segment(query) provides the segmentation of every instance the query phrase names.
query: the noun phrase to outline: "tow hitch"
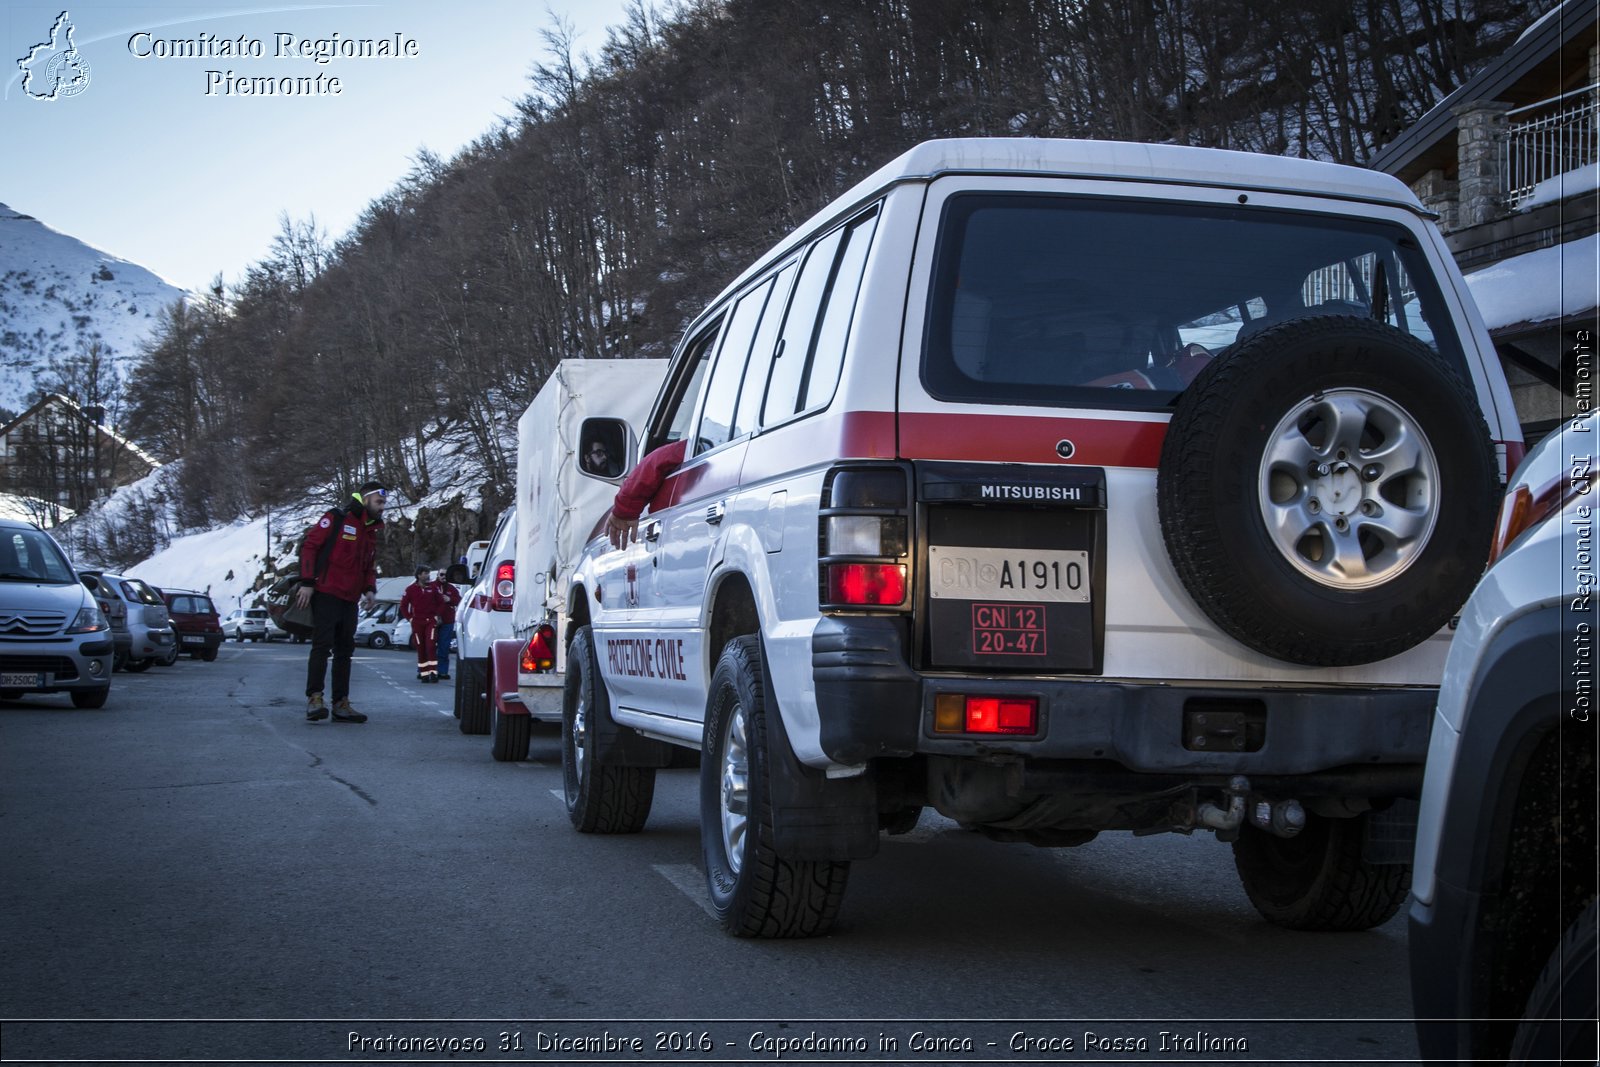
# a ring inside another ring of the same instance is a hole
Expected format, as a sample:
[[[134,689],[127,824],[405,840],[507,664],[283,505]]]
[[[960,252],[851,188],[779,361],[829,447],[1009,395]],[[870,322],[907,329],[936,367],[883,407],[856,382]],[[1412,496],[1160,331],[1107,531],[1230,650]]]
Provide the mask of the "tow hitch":
[[[1252,793],[1250,782],[1245,776],[1235,775],[1222,790],[1223,803],[1207,800],[1197,804],[1191,799],[1174,806],[1174,829],[1187,834],[1197,828],[1214,830],[1221,841],[1235,840],[1246,822],[1260,830],[1285,838],[1296,836],[1305,826],[1305,811],[1297,799],[1275,800]]]

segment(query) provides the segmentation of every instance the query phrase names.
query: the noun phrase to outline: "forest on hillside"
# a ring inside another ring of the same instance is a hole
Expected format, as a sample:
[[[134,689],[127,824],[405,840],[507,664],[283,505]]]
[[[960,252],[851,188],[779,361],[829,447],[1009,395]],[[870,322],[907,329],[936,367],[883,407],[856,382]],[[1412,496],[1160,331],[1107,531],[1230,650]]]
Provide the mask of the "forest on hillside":
[[[126,387],[122,414],[132,435],[160,458],[204,457],[181,465],[181,513],[196,526],[229,520],[325,485],[377,476],[415,500],[429,491],[428,442],[440,437],[466,443],[482,464],[484,522],[509,499],[515,466],[507,431],[559,359],[666,356],[689,318],[749,262],[844,188],[919,141],[938,136],[1007,135],[1109,138],[1222,147],[1358,164],[1499,52],[1555,0],[787,0],[689,0],[661,9],[637,0],[595,55],[577,55],[569,30],[553,26],[516,113],[450,160],[426,154],[335,241],[310,222],[285,218],[274,246],[234,284],[170,309]]]

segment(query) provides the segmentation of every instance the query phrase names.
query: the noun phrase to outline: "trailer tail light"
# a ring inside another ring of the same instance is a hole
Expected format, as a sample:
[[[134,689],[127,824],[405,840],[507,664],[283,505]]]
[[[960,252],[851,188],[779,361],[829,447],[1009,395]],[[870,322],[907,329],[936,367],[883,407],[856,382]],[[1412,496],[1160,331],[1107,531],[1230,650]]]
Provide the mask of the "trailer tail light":
[[[512,611],[515,586],[514,578],[515,572],[514,562],[504,561],[497,565],[490,606],[493,611]]]
[[[548,624],[543,624],[537,629],[524,648],[519,664],[520,672],[526,674],[541,673],[553,670],[555,659],[555,629]]]
[[[935,733],[1007,735],[1033,735],[1038,733],[1038,698],[985,696],[944,693],[935,698]]]
[[[819,578],[819,604],[823,610],[903,611],[910,607],[910,476],[905,466],[883,465],[842,467],[829,472],[825,481],[818,534]]]

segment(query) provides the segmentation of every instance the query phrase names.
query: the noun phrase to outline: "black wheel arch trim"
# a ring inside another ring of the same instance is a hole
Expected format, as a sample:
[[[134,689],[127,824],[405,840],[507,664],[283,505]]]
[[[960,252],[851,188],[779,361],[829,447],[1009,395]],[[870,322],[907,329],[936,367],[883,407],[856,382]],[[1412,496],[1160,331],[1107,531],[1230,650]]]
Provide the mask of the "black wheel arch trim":
[[[1413,900],[1409,923],[1412,996],[1420,1049],[1425,1059],[1452,1062],[1479,1059],[1484,1036],[1483,1019],[1488,995],[1484,977],[1493,963],[1494,939],[1481,933],[1481,915],[1499,902],[1493,885],[1507,850],[1509,828],[1520,780],[1536,747],[1558,723],[1571,680],[1560,671],[1552,650],[1566,647],[1576,618],[1555,604],[1521,616],[1502,629],[1481,661],[1465,702],[1460,740],[1443,809],[1447,816],[1440,830],[1433,901],[1428,906]]]

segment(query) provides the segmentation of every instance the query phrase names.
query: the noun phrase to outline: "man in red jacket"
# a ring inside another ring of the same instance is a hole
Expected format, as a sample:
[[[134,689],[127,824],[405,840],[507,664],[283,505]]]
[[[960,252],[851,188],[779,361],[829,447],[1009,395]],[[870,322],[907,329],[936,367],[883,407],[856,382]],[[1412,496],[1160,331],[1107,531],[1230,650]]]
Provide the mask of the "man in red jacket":
[[[418,681],[425,683],[438,682],[436,647],[437,626],[442,609],[441,598],[430,578],[430,570],[420,566],[415,572],[415,582],[404,590],[398,609],[400,617],[411,621],[413,641],[418,657]]]
[[[625,548],[630,540],[636,539],[638,519],[660,489],[666,478],[683,464],[686,454],[687,438],[661,446],[651,451],[634,470],[630,472],[619,487],[606,522],[606,535],[616,549]]]
[[[330,653],[333,659],[333,697],[332,718],[334,722],[363,723],[368,717],[352,708],[348,696],[359,603],[375,594],[377,539],[381,531],[386,491],[379,482],[366,482],[343,509],[330,509],[307,531],[300,549],[301,584],[295,595],[298,607],[310,606],[314,618],[306,688],[307,702],[306,719],[314,723],[330,716],[323,698],[324,681]]]
[[[439,624],[436,633],[436,647],[439,670],[437,677],[439,681],[449,680],[457,609],[461,600],[461,594],[452,581],[459,570],[461,577],[465,577],[465,568],[456,563],[443,574],[435,574],[432,587],[440,599]]]

